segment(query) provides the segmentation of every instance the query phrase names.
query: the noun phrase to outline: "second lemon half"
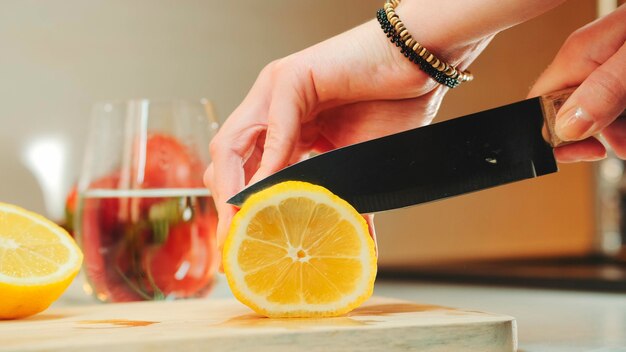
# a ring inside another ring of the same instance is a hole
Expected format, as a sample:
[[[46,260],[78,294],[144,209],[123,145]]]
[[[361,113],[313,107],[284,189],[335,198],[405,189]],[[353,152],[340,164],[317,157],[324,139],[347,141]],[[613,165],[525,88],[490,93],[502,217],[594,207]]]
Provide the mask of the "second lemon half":
[[[224,268],[231,289],[237,298],[257,312],[270,317],[316,317],[341,315],[357,307],[371,296],[376,274],[376,260],[375,247],[364,219],[353,207],[323,187],[296,181],[287,181],[258,192],[250,197],[235,216],[224,246],[223,260]]]

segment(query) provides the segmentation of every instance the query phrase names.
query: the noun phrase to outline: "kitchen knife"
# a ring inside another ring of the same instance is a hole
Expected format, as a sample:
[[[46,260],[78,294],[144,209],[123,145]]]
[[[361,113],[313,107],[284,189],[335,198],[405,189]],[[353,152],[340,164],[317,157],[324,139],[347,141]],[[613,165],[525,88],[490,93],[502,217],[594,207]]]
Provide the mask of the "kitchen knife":
[[[323,186],[348,202],[361,213],[373,213],[433,201],[556,172],[557,167],[552,148],[562,144],[554,132],[554,122],[557,111],[573,90],[570,89],[492,109],[334,150],[291,165],[248,187],[233,197],[227,202],[240,206],[249,195],[274,184],[289,180],[304,181]]]

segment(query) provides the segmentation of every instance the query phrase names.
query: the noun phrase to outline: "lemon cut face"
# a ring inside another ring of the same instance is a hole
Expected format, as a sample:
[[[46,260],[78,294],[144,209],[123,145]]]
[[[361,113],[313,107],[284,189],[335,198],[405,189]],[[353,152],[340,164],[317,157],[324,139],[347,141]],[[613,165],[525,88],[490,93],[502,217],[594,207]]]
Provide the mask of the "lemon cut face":
[[[239,300],[260,314],[272,317],[317,317],[342,315],[357,307],[371,296],[376,274],[376,260],[375,247],[364,219],[353,207],[323,187],[296,181],[287,181],[258,192],[248,199],[234,218],[224,246],[223,260],[225,273],[232,291]]]
[[[64,292],[80,269],[83,257],[80,250],[74,241],[65,230],[42,216],[12,205],[0,202],[0,319],[10,319],[28,316],[39,312],[45,309]]]

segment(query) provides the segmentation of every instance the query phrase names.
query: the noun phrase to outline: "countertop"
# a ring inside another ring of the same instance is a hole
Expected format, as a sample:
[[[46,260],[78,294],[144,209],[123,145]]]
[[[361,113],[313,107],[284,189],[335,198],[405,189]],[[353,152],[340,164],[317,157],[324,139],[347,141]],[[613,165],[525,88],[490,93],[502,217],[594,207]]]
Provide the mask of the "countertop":
[[[489,286],[447,284],[414,281],[408,282],[381,280],[376,282],[375,295],[404,299],[425,304],[432,304],[511,315],[517,319],[519,343],[519,352],[591,351],[626,351],[626,296],[622,294],[499,287]],[[54,305],[59,306],[92,304],[96,301],[84,293],[81,288],[83,280],[80,276]],[[224,298],[232,296],[223,276],[219,276],[210,298]]]

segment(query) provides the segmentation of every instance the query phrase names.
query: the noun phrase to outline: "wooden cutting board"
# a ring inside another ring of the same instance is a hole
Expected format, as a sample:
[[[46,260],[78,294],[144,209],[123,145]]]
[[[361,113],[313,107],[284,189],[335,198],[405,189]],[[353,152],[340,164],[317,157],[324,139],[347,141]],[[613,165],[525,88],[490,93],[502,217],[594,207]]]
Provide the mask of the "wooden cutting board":
[[[243,351],[264,352],[327,351],[515,351],[517,346],[516,325],[513,317],[379,298],[374,298],[346,316],[321,319],[268,319],[255,314],[248,308],[234,300],[193,300],[169,302],[145,302],[86,306],[50,309],[38,315],[26,319],[13,321],[0,321],[0,351],[76,351],[87,352],[110,351],[122,352],[131,351]]]

